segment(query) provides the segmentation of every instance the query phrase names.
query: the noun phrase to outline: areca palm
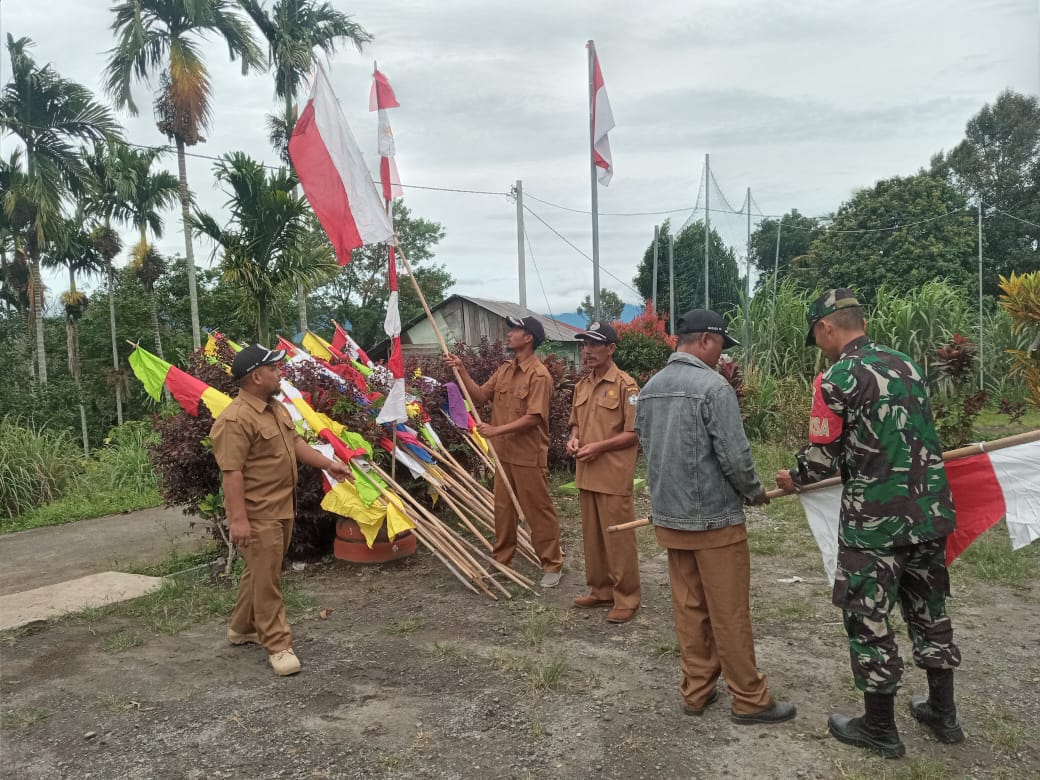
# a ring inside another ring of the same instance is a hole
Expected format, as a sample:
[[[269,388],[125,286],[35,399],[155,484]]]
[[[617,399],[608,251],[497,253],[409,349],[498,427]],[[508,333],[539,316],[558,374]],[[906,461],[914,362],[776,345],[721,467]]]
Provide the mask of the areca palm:
[[[73,218],[63,220],[55,232],[54,237],[41,261],[46,267],[65,267],[69,273],[69,289],[61,298],[66,317],[68,367],[78,390],[81,383],[81,369],[79,323],[87,304],[88,297],[76,288],[76,274],[95,274],[104,270],[105,262],[90,234],[84,227],[84,219],[81,211]],[[89,440],[85,407],[79,391],[79,404],[84,452],[89,455]]]
[[[184,231],[193,342],[196,349],[201,345],[194,257],[191,234],[190,201],[185,162],[185,148],[203,141],[201,134],[210,121],[212,89],[209,74],[200,52],[200,42],[207,35],[215,34],[225,41],[231,60],[241,59],[243,73],[262,68],[262,55],[245,20],[231,0],[124,0],[112,8],[115,15],[112,28],[117,37],[116,46],[110,51],[106,74],[106,87],[118,106],[136,114],[138,110],[132,94],[134,80],[148,80],[152,75],[159,74],[159,88],[153,105],[159,130],[175,142],[178,156],[179,184]]]
[[[297,179],[286,167],[270,172],[260,163],[241,153],[225,155],[213,168],[217,180],[228,187],[229,198],[225,205],[231,214],[227,226],[221,227],[213,216],[199,212],[194,219],[194,226],[213,240],[222,250],[221,270],[223,280],[237,286],[241,292],[242,310],[255,318],[258,343],[270,344],[270,314],[279,293],[302,285],[313,286],[329,279],[338,269],[331,249],[325,241],[316,245],[309,209],[304,199],[293,194]]]
[[[239,0],[240,4],[257,26],[268,43],[268,66],[274,70],[275,95],[284,101],[284,113],[271,115],[268,120],[271,141],[283,162],[289,165],[287,145],[297,118],[296,98],[305,77],[317,61],[320,54],[331,55],[340,42],[348,42],[361,51],[362,46],[372,40],[372,36],[359,24],[323,0],[275,0],[269,13],[259,0]],[[298,292],[298,301],[301,332],[307,330],[306,288],[301,287]]]
[[[40,68],[27,50],[34,44],[29,38],[15,39],[8,34],[7,44],[12,66],[11,77],[0,96],[0,128],[18,137],[25,147],[26,173],[22,194],[33,210],[31,226],[26,236],[26,244],[33,284],[30,309],[35,318],[36,351],[39,381],[46,383],[47,373],[43,321],[43,290],[39,264],[40,255],[61,228],[62,203],[69,191],[82,185],[84,172],[75,147],[75,143],[118,139],[119,128],[108,109],[94,99],[89,90],[76,82],[63,78],[50,64]],[[5,203],[5,209],[14,206]]]

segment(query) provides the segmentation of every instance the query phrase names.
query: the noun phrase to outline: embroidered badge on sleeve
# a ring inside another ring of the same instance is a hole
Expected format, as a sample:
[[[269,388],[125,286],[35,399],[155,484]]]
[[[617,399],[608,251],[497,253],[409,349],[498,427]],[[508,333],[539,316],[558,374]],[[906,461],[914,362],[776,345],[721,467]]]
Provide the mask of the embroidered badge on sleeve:
[[[823,398],[821,389],[822,373],[816,375],[813,384],[813,398],[810,416],[810,442],[814,444],[829,444],[838,439],[842,432],[843,419],[829,408]]]

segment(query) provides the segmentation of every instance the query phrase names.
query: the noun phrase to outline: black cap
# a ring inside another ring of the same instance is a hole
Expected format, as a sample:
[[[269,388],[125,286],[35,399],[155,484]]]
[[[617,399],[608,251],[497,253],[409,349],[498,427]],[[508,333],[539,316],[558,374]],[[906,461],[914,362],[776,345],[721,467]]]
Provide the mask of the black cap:
[[[511,328],[521,329],[529,333],[533,338],[533,347],[536,348],[545,340],[545,333],[542,325],[534,316],[529,316],[521,318],[510,316],[505,319]]]
[[[598,321],[592,323],[587,330],[576,335],[574,339],[581,340],[594,341],[600,343],[610,343],[617,344],[619,340],[616,332],[611,325],[605,322]]]
[[[724,339],[723,348],[727,348],[740,345],[738,341],[728,334],[724,317],[708,309],[694,309],[684,314],[679,318],[676,329],[676,334],[697,333],[707,332],[722,335]]]
[[[238,382],[260,366],[280,363],[285,357],[285,350],[270,350],[258,345],[250,345],[238,352],[233,361],[231,369],[232,377]]]

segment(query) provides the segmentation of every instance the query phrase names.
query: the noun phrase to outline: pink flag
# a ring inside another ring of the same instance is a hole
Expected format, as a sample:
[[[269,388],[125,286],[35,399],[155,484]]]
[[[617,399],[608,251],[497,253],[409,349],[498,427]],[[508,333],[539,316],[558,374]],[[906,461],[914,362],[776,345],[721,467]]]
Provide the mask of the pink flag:
[[[374,73],[370,97],[370,111],[378,111],[379,134],[380,176],[384,200],[389,201],[403,196],[400,179],[395,160],[395,148],[393,136],[386,109],[400,107],[386,76],[376,69]]]
[[[598,59],[594,45],[592,49],[593,60],[592,97],[591,101],[593,156],[595,164],[599,169],[598,180],[602,185],[608,186],[613,174],[613,167],[608,135],[609,131],[614,128],[615,124]],[[591,40],[588,45],[592,46]]]
[[[290,156],[306,196],[330,240],[340,265],[346,265],[350,260],[352,249],[365,244],[373,244],[389,240],[393,234],[391,222],[383,207],[357,144],[343,115],[324,70],[319,66],[314,75],[311,96],[296,125],[289,143]]]

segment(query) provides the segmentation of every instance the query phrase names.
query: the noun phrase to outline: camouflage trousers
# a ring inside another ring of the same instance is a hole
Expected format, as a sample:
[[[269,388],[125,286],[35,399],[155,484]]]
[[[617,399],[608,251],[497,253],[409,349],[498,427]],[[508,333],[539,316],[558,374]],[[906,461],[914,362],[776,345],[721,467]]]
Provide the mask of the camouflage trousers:
[[[945,559],[946,540],[944,538],[896,549],[886,554],[846,547],[839,548],[837,573],[832,602],[843,611],[845,629],[848,636],[852,670],[856,687],[867,693],[889,694],[897,691],[903,668],[890,618],[893,608],[898,603],[912,643],[914,662],[921,668],[948,669],[960,666],[960,651],[953,641],[952,623],[946,612],[946,598],[949,592],[949,579]]]

